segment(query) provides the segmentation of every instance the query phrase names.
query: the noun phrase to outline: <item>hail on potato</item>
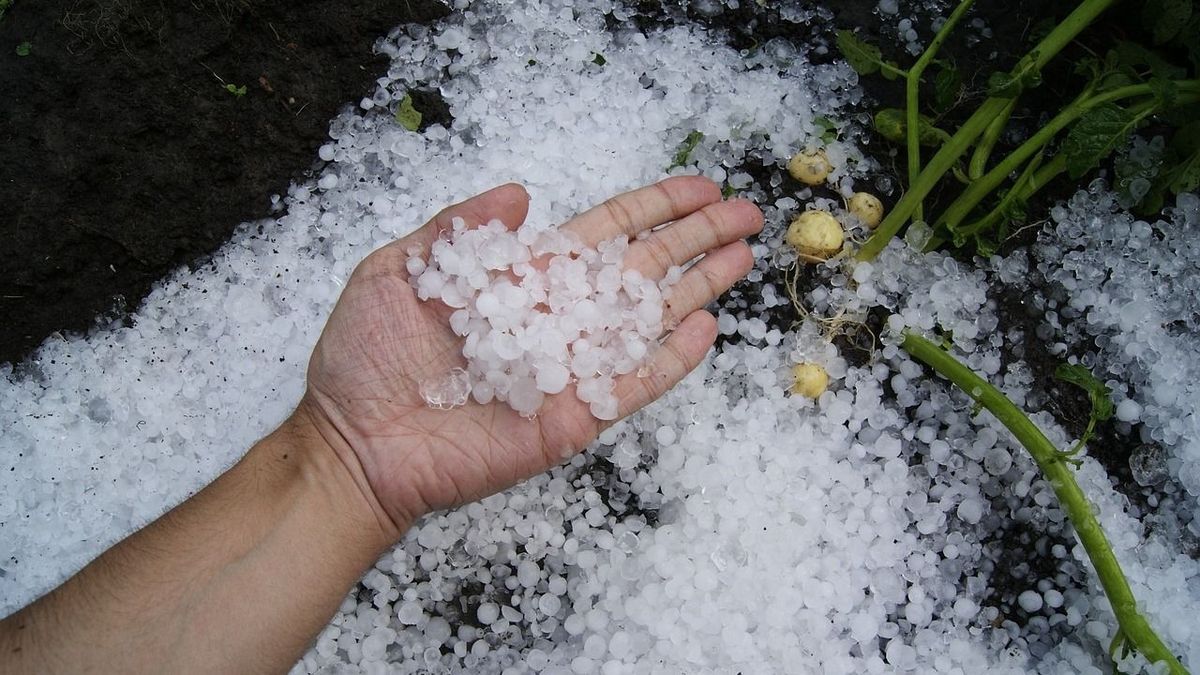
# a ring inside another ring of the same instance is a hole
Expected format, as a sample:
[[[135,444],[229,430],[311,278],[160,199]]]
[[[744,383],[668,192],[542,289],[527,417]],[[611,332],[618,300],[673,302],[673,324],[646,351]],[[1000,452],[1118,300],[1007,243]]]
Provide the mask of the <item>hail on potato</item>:
[[[856,217],[869,229],[873,229],[883,220],[884,208],[882,203],[875,195],[865,192],[855,192],[848,201],[847,208],[850,214]]]
[[[841,225],[829,212],[820,210],[805,211],[792,221],[785,235],[785,242],[794,247],[802,260],[815,263],[824,261],[837,254],[844,244],[845,234]]]
[[[833,170],[826,153],[819,149],[814,151],[800,151],[788,161],[788,171],[796,180],[811,186],[822,184]]]
[[[819,364],[807,362],[797,364],[792,367],[792,385],[790,389],[791,393],[813,399],[817,399],[828,388],[829,377],[825,369]]]

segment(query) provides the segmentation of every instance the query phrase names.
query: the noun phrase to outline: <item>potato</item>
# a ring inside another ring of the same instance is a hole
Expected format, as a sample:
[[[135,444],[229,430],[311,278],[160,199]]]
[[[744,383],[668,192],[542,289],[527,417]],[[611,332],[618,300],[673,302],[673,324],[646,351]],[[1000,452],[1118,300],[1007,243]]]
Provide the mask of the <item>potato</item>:
[[[864,192],[855,192],[849,199],[847,207],[849,212],[860,220],[867,228],[874,229],[882,221],[884,214],[884,208],[882,202],[872,194]]]
[[[788,171],[796,180],[811,186],[822,184],[833,170],[824,150],[811,151],[803,151],[796,154],[788,161]]]
[[[805,212],[792,221],[785,235],[785,241],[796,249],[802,259],[808,262],[820,262],[828,259],[839,252],[844,244],[845,234],[841,224],[827,211],[814,210]]]
[[[811,399],[816,399],[828,389],[829,377],[824,367],[814,363],[807,362],[794,365],[792,371],[793,383],[790,390],[793,394],[804,396]]]

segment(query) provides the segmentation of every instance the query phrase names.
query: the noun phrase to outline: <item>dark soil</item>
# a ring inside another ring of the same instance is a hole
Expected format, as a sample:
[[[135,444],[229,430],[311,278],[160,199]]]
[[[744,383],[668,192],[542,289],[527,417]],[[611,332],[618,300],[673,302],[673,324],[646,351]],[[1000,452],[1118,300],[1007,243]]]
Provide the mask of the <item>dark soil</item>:
[[[6,245],[0,267],[0,362],[20,360],[52,332],[86,330],[100,314],[133,310],[155,281],[177,266],[200,260],[221,245],[239,223],[269,215],[270,197],[310,170],[331,119],[342,106],[370,94],[387,61],[373,54],[373,44],[397,24],[432,21],[448,11],[434,0],[329,2],[309,0],[275,3],[252,0],[195,0],[177,3],[151,0],[50,0],[15,2],[0,22],[0,236]],[[225,84],[246,88],[243,96],[226,90]],[[17,54],[21,43],[29,43],[26,57]]]

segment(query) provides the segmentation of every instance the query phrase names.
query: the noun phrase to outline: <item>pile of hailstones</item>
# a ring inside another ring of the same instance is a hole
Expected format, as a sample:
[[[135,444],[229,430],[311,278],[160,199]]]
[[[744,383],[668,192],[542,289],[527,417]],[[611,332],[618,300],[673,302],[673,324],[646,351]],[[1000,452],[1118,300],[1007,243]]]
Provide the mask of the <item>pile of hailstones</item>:
[[[427,261],[419,250],[410,250],[407,266],[411,282],[421,300],[437,299],[453,310],[449,320],[453,332],[464,338],[462,352],[468,366],[420,383],[421,394],[430,407],[448,408],[464,404],[470,396],[481,405],[498,399],[526,417],[537,413],[546,396],[562,392],[574,380],[578,398],[589,405],[592,416],[605,421],[618,417],[618,400],[614,393],[614,378],[631,373],[646,374],[642,365],[657,346],[663,327],[663,294],[682,272],[674,267],[661,283],[646,279],[635,270],[622,269],[629,241],[623,236],[590,248],[565,231],[524,226],[512,231],[497,219],[469,230],[461,218],[455,218],[450,232],[433,243]]]

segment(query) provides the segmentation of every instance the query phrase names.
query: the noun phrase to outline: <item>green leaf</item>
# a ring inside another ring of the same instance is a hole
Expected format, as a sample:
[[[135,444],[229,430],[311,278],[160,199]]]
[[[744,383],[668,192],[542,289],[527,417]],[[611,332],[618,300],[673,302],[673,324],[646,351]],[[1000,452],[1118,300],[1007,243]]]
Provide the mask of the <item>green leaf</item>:
[[[1056,369],[1054,375],[1056,379],[1075,385],[1083,389],[1087,393],[1091,407],[1089,418],[1086,429],[1073,448],[1065,453],[1066,456],[1073,456],[1083,448],[1093,435],[1098,422],[1106,421],[1112,417],[1114,412],[1114,406],[1110,397],[1111,392],[1108,387],[1091,373],[1087,368],[1080,364],[1061,364]]]
[[[1139,121],[1137,117],[1125,109],[1111,103],[1098,106],[1085,113],[1071,128],[1061,147],[1061,152],[1064,153],[1068,172],[1071,178],[1079,178],[1095,167],[1118,147],[1127,142],[1129,135]]]
[[[1194,72],[1200,71],[1200,12],[1194,12],[1190,21],[1182,27],[1171,44],[1185,51],[1192,66]]]
[[[828,144],[837,140],[840,132],[839,126],[833,121],[823,116],[818,116],[813,119],[814,126],[819,130],[819,137],[823,143]]]
[[[225,85],[225,90],[237,97],[240,98],[246,95],[247,89],[245,85],[238,86],[231,83]]]
[[[1106,64],[1110,71],[1122,72],[1135,81],[1142,81],[1146,79],[1156,77],[1169,80],[1187,77],[1187,70],[1172,63],[1157,52],[1137,43],[1122,40],[1110,51]]]
[[[722,191],[722,198],[727,199],[731,198],[736,193],[736,189],[727,183],[723,186]]]
[[[1157,100],[1162,108],[1170,108],[1174,106],[1178,99],[1178,87],[1174,81],[1155,76],[1150,80],[1149,84],[1154,96]]]
[[[892,142],[903,143],[906,135],[906,119],[904,111],[896,108],[886,108],[880,110],[874,115],[873,122],[875,130],[884,138]]]
[[[951,64],[944,64],[938,71],[934,79],[934,108],[940,112],[944,112],[948,110],[955,104],[962,89],[963,81],[960,72]]]
[[[704,137],[703,133],[693,129],[687,136],[677,149],[673,156],[672,163],[667,167],[667,171],[673,168],[685,166],[688,162],[692,152]]]
[[[886,108],[878,111],[874,117],[874,126],[877,132],[886,139],[898,143],[905,142],[907,130],[906,114],[903,110],[892,108]],[[943,130],[935,126],[929,116],[919,115],[919,143],[924,146],[933,147],[939,146],[949,138],[949,134]]]
[[[1114,407],[1110,397],[1111,390],[1102,382],[1087,368],[1080,364],[1061,364],[1056,369],[1054,375],[1056,379],[1075,385],[1085,390],[1088,395],[1091,406],[1091,416],[1094,420],[1102,422],[1112,418]]]
[[[1143,7],[1143,22],[1150,31],[1155,44],[1162,44],[1168,42],[1180,32],[1181,28],[1187,24],[1193,13],[1192,0],[1147,0]]]
[[[0,19],[2,19],[9,8],[14,4],[14,0],[0,0]]]
[[[1179,128],[1166,145],[1166,152],[1157,171],[1151,187],[1136,209],[1140,215],[1149,216],[1160,213],[1169,195],[1176,195],[1182,192],[1194,192],[1200,189],[1200,121],[1194,121]],[[1118,165],[1118,187],[1120,187],[1121,173]]]
[[[595,64],[599,66],[604,66],[607,62],[606,58],[600,53],[595,53],[594,57],[592,61]]]
[[[24,41],[17,45],[15,52],[17,56],[22,57],[30,56],[32,45],[29,41]]]
[[[422,119],[422,114],[414,108],[411,95],[406,94],[399,104],[395,113],[395,120],[399,124],[406,130],[416,132],[420,127]]]
[[[1193,192],[1200,189],[1200,121],[1196,121],[1178,130],[1173,137],[1170,146],[1173,157],[1173,165],[1169,172],[1170,181],[1168,187],[1172,193]]]
[[[888,81],[893,81],[899,78],[902,72],[897,62],[893,60],[890,60],[883,63],[888,67],[881,66],[880,69],[881,76]]]
[[[869,75],[879,71],[883,62],[881,52],[879,48],[860,39],[850,30],[838,30],[836,34],[836,44],[843,56],[852,68],[860,75]]]
[[[1042,81],[1041,73],[1036,64],[1037,52],[1032,52],[1021,60],[1010,73],[993,73],[988,79],[988,96],[1002,98],[1014,98],[1027,89],[1039,86]]]

